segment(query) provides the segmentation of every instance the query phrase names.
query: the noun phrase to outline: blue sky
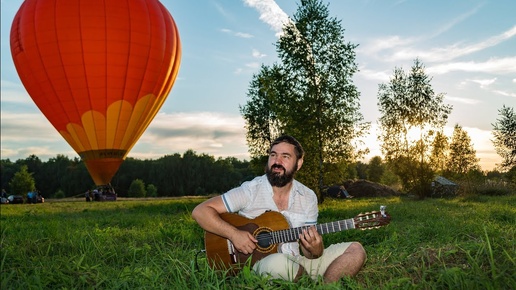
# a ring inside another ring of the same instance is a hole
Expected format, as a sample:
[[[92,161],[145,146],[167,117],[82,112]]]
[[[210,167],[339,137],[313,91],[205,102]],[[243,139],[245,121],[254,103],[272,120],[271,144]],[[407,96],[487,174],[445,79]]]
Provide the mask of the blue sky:
[[[516,107],[516,1],[510,0],[427,1],[403,0],[334,0],[329,2],[330,15],[342,21],[346,40],[359,46],[356,51],[360,71],[353,78],[361,94],[361,112],[372,125],[370,136],[364,140],[371,151],[370,156],[380,155],[375,129],[379,115],[377,104],[378,83],[387,83],[396,66],[408,71],[417,56],[422,61],[431,77],[434,92],[447,94],[444,102],[453,106],[446,132],[451,137],[454,124],[460,124],[469,134],[483,169],[490,170],[501,161],[492,145],[492,125],[498,117],[498,111],[503,105]],[[167,154],[182,153],[189,149],[218,157],[234,156],[245,160],[249,157],[245,139],[244,123],[238,108],[247,102],[246,93],[253,74],[258,72],[261,64],[272,65],[277,59],[275,45],[283,22],[296,12],[298,0],[161,0],[174,17],[180,33],[183,53],[178,77],[167,100],[154,120],[128,156],[143,159],[157,158]],[[26,92],[18,77],[11,58],[9,40],[11,22],[23,0],[1,0],[1,158],[15,160],[34,154],[44,160],[62,154],[74,157],[78,156],[39,111]]]

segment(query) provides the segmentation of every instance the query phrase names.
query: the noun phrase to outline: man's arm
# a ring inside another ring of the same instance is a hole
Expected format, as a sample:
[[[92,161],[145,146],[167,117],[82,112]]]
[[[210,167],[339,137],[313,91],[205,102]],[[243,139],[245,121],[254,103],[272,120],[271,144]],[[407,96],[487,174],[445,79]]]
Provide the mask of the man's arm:
[[[207,231],[229,239],[233,244],[237,250],[245,254],[249,254],[253,252],[256,247],[257,240],[249,232],[240,230],[220,218],[220,214],[227,212],[222,200],[221,196],[216,196],[196,206],[192,212],[192,216],[203,229]]]

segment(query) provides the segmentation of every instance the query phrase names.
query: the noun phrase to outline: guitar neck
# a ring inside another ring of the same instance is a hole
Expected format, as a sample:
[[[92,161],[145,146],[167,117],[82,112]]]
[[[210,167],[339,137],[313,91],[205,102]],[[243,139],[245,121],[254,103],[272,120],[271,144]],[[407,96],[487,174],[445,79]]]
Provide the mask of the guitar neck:
[[[353,218],[332,222],[314,225],[319,234],[326,234],[331,233],[338,232],[351,229],[355,229],[355,223]],[[292,228],[270,232],[273,243],[282,243],[293,242],[299,239],[299,237],[303,230],[308,228],[310,226],[304,226],[302,227]]]

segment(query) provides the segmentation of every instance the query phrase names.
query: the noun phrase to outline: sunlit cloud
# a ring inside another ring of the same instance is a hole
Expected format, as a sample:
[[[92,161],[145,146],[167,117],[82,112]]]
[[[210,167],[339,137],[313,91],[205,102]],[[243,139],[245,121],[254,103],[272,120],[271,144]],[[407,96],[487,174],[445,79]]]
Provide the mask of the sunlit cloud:
[[[289,21],[288,15],[279,7],[275,1],[271,0],[243,0],[245,4],[257,10],[260,14],[259,19],[263,22],[270,26],[271,29],[276,32],[276,37],[282,35],[283,25]]]
[[[231,116],[226,114],[209,112],[197,112],[193,113],[179,113],[171,114],[159,113],[155,118],[138,143],[132,151],[131,156],[145,156],[150,159],[152,154],[153,158],[173,153],[182,153],[189,149],[219,157],[233,156],[239,158],[248,158],[249,156],[245,139],[244,119],[240,116]]]
[[[492,84],[496,82],[497,78],[494,78],[490,79],[476,79],[470,80],[471,82],[479,84],[482,89],[486,88]]]
[[[500,90],[493,90],[494,93],[498,94],[503,96],[514,97],[516,98],[516,92],[513,91],[513,92],[504,91]]]
[[[1,80],[0,87],[1,85],[1,92],[0,96],[2,103],[7,102],[5,103],[22,104],[32,104],[33,102],[23,86],[21,84],[15,83],[9,81]]]
[[[219,157],[226,157],[231,156],[242,159],[248,159],[249,155],[245,139],[244,119],[239,115],[234,116],[220,113],[206,112],[197,112],[195,113],[179,113],[171,114],[159,113],[131,151],[128,156],[144,159],[158,158],[167,154],[182,153],[190,149],[200,153],[204,153]],[[42,159],[54,157],[59,154],[66,155],[73,158],[78,156],[46,119],[42,114],[21,114],[2,112],[2,122],[1,126],[2,136],[2,159],[8,159],[15,160],[25,158],[33,153]]]
[[[355,74],[357,75],[355,76],[361,77],[365,79],[376,81],[380,83],[385,83],[389,81],[391,77],[393,72],[391,71],[376,71],[369,69],[364,68],[366,67],[361,67],[359,72]]]
[[[482,102],[479,100],[468,98],[454,97],[446,95],[445,98],[447,101],[459,103],[471,105],[474,105],[480,103]]]
[[[427,47],[423,48],[416,48],[417,44],[436,36],[451,28],[456,23],[454,22],[442,28],[433,35],[420,37],[409,37],[405,38],[396,35],[392,36],[382,37],[368,42],[364,42],[358,51],[373,57],[380,58],[385,61],[390,62],[397,62],[411,60],[418,58],[422,59],[428,62],[440,62],[452,60],[456,58],[478,52],[497,45],[516,36],[516,25],[507,30],[497,35],[488,38],[482,41],[468,45],[465,45],[461,42],[442,47],[428,49]],[[462,21],[460,16],[457,21]],[[466,17],[467,15],[461,16]]]
[[[497,58],[493,58],[488,60],[484,62],[473,61],[461,62],[454,62],[436,65],[428,67],[426,71],[430,74],[443,74],[454,71],[475,72],[493,73],[497,74],[516,73],[516,55],[515,57]]]

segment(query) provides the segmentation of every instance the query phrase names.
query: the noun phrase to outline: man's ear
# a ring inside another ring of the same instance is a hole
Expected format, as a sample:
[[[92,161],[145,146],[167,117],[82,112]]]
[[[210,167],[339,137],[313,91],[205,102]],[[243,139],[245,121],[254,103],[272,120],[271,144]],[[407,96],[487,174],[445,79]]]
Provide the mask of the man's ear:
[[[297,170],[299,170],[302,166],[303,162],[303,158],[301,158],[297,160]]]

